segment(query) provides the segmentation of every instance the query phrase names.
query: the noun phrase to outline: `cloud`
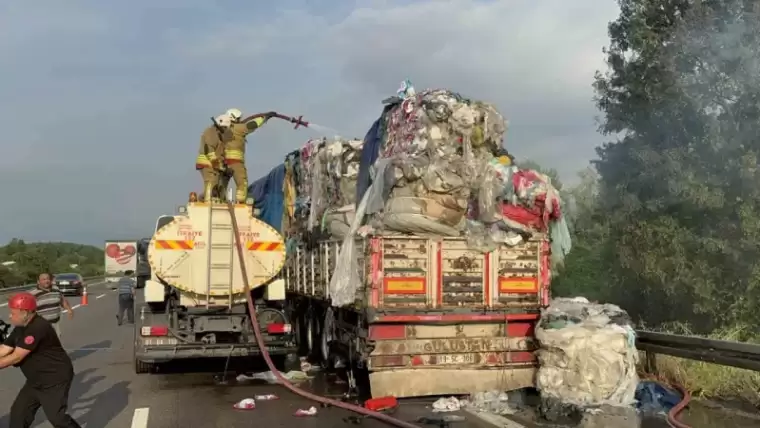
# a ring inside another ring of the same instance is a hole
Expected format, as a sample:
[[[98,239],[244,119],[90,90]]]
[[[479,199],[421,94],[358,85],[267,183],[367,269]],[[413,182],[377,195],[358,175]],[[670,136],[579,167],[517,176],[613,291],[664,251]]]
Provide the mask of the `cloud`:
[[[530,158],[559,170],[566,179],[585,166],[601,138],[595,132],[591,84],[594,71],[603,67],[601,48],[607,43],[606,25],[619,12],[615,1],[586,0],[420,1],[291,1],[287,2],[239,1],[225,3],[226,10],[198,0],[135,1],[123,4],[72,0],[64,7],[50,0],[40,0],[34,11],[12,5],[0,10],[0,53],[5,77],[0,84],[0,125],[5,130],[2,142],[4,156],[0,157],[0,193],[9,199],[0,213],[0,242],[17,235],[29,239],[61,239],[96,243],[104,239],[147,236],[156,216],[174,209],[191,190],[200,188],[200,177],[192,168],[199,137],[210,116],[232,106],[250,112],[275,110],[300,115],[344,135],[361,137],[381,110],[380,100],[393,93],[402,79],[410,78],[417,87],[448,87],[470,97],[494,102],[511,122],[505,143],[518,158]],[[288,152],[316,134],[309,130],[295,132],[285,124],[272,123],[249,138],[249,177],[261,176]]]

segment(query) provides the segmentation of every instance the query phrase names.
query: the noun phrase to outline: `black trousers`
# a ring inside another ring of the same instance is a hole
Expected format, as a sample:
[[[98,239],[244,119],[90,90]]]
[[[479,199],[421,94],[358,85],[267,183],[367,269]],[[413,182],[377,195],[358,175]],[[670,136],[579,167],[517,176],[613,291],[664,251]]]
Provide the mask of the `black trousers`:
[[[129,323],[134,323],[134,299],[132,295],[125,294],[121,294],[118,298],[118,308],[117,321],[120,326],[123,321],[123,317],[125,310],[127,314],[127,319]]]
[[[71,384],[71,380],[64,383],[46,387],[31,387],[28,382],[23,386],[11,408],[9,428],[28,428],[32,426],[37,412],[41,406],[50,424],[55,428],[82,428],[68,413],[68,397]]]

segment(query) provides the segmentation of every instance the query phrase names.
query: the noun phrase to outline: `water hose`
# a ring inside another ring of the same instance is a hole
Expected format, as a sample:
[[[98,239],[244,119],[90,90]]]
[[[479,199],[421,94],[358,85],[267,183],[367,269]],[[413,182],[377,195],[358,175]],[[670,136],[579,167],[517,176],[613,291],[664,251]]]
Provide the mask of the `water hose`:
[[[388,424],[401,428],[419,428],[418,426],[402,420],[394,418],[386,414],[369,410],[363,407],[320,396],[301,389],[289,382],[275,366],[269,354],[266,346],[257,320],[255,308],[249,285],[242,243],[240,242],[238,225],[235,215],[235,209],[232,203],[228,201],[228,207],[235,236],[235,244],[237,249],[249,313],[257,344],[268,367],[274,375],[285,388],[298,395],[305,398],[316,402],[341,408],[385,422]]]
[[[690,426],[680,421],[678,418],[680,414],[685,408],[691,400],[691,395],[684,387],[679,384],[672,384],[673,387],[681,392],[683,397],[681,401],[668,412],[667,419],[668,423],[673,427],[678,428],[691,428]]]

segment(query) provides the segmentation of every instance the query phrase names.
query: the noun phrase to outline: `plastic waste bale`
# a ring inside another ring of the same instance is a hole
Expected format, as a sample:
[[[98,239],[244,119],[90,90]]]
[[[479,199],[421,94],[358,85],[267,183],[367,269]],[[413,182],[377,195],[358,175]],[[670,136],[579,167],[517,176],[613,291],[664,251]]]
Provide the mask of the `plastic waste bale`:
[[[300,241],[308,234],[322,233],[340,238],[344,236],[353,220],[359,161],[363,140],[353,140],[320,138],[310,140],[300,149],[290,154],[286,159],[286,167],[290,167],[288,175],[295,193],[292,203],[295,207],[291,221],[290,235]]]
[[[543,312],[535,334],[540,346],[538,353],[539,365],[536,384],[542,399],[541,411],[548,420],[556,421],[573,413],[606,406],[631,408],[634,404],[638,378],[636,370],[638,355],[635,345],[635,333],[627,313],[616,305],[591,303],[586,298],[560,298],[553,301]]]
[[[486,164],[500,149],[506,129],[506,122],[501,114],[490,104],[467,99],[451,91],[439,89],[416,92],[408,81],[396,97],[392,98],[383,118],[385,126],[379,160],[375,163],[373,187],[382,187],[374,192],[375,197],[368,201],[368,213],[372,215],[376,228],[391,232],[453,236],[461,236],[465,226],[465,217],[470,199],[481,180],[480,176]]]

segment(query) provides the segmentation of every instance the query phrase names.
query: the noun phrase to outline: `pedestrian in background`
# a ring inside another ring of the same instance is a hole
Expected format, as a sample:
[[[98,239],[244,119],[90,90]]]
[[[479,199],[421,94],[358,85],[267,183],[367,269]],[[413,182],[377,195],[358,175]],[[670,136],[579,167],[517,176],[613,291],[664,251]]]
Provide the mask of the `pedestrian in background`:
[[[37,302],[37,307],[36,314],[50,322],[59,338],[61,338],[62,331],[60,326],[61,310],[67,310],[69,319],[73,319],[74,313],[73,309],[57,287],[53,285],[51,273],[41,273],[38,277],[37,288],[31,291]]]
[[[36,414],[41,406],[53,428],[80,428],[80,425],[68,414],[68,398],[74,375],[73,364],[50,323],[36,313],[37,300],[33,294],[21,292],[11,297],[8,302],[10,313],[10,322],[15,327],[0,347],[0,370],[14,365],[20,368],[26,380],[10,409],[9,428],[30,428],[34,422]]]
[[[123,315],[126,310],[127,316],[128,323],[133,324],[134,322],[134,299],[136,283],[132,277],[135,271],[127,270],[122,278],[118,282],[118,312],[116,317],[118,325],[122,325],[123,321]]]

